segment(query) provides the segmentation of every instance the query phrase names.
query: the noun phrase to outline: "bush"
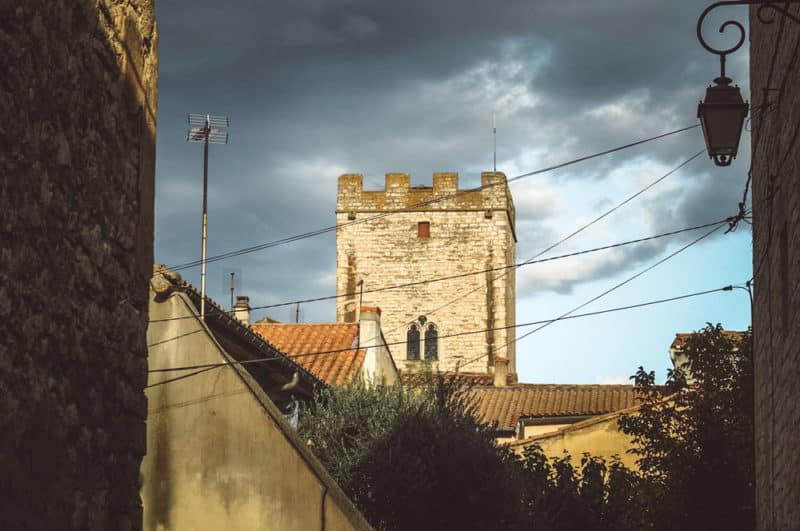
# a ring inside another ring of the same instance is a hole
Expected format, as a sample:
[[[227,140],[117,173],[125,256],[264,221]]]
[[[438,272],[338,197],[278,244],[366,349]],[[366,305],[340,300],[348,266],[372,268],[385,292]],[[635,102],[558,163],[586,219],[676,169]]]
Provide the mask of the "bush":
[[[465,399],[464,388],[454,381],[446,382],[440,377],[431,376],[429,384],[408,390],[397,387],[368,388],[357,382],[345,388],[320,390],[313,404],[301,413],[299,432],[368,520],[378,529],[493,529],[516,526],[520,519],[523,482],[516,459],[508,449],[495,445],[492,427],[477,423]]]
[[[689,364],[681,369],[669,371],[665,388],[655,386],[653,372],[646,372],[641,366],[634,379],[644,402],[637,413],[623,416],[620,421],[620,429],[633,437],[642,476],[648,483],[652,499],[646,501],[653,514],[652,523],[654,529],[752,529],[754,525],[754,467],[752,361],[752,336],[750,332],[739,335],[724,333],[721,326],[708,324],[704,329],[690,337],[684,349]]]
[[[666,386],[656,386],[654,373],[641,368],[633,378],[643,401],[637,412],[620,417],[620,430],[632,436],[640,471],[630,471],[616,457],[609,462],[585,453],[577,466],[569,455],[548,459],[536,445],[526,449],[521,460],[494,442],[494,428],[476,422],[463,387],[456,380],[428,374],[423,383],[408,391],[396,386],[368,388],[358,381],[345,388],[328,388],[318,391],[314,401],[301,411],[299,432],[351,499],[377,530],[463,529],[618,530],[751,529],[754,525],[753,491],[752,338],[749,332],[737,337],[723,333],[721,326],[708,326],[690,338],[685,348],[694,382],[690,385],[684,370],[669,371]]]

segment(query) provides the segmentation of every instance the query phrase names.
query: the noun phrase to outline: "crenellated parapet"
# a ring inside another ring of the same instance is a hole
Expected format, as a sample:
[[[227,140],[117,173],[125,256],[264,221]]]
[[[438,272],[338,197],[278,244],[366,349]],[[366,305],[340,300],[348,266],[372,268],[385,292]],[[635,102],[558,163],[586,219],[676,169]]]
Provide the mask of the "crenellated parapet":
[[[338,190],[337,213],[345,213],[352,217],[361,212],[417,211],[485,211],[490,218],[493,211],[505,211],[513,228],[515,221],[515,209],[505,174],[501,172],[482,172],[481,177],[481,187],[472,189],[459,189],[459,174],[455,172],[433,173],[432,186],[411,186],[409,173],[386,173],[385,178],[385,188],[381,190],[363,190],[363,174],[344,174],[339,177]]]

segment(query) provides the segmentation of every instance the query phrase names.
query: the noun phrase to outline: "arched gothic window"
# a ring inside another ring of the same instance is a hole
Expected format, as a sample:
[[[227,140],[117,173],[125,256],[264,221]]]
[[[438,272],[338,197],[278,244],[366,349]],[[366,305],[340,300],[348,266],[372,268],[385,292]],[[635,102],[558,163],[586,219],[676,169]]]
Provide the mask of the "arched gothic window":
[[[420,360],[420,332],[418,326],[415,324],[411,324],[407,331],[407,360]]]
[[[430,323],[425,331],[424,354],[425,361],[433,361],[438,360],[438,331],[436,327],[433,323]]]

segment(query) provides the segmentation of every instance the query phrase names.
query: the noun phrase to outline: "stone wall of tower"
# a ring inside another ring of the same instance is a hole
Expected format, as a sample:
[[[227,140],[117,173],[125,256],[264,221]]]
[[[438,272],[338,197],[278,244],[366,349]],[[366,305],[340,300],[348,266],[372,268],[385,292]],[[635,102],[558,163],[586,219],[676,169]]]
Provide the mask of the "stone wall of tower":
[[[337,293],[359,293],[363,285],[363,302],[358,295],[339,298],[337,305],[337,321],[354,321],[360,304],[382,308],[382,329],[400,370],[417,370],[425,361],[408,361],[405,341],[408,327],[422,315],[427,319],[424,328],[433,322],[438,330],[438,362],[432,364],[442,370],[491,372],[494,356],[509,358],[509,371],[516,372],[514,345],[505,346],[514,336],[514,329],[499,329],[515,325],[515,271],[509,266],[515,262],[514,205],[503,173],[482,173],[482,188],[475,190],[458,190],[458,175],[454,173],[434,173],[432,187],[410,187],[409,174],[387,174],[385,190],[364,191],[362,176],[355,173],[339,177],[337,223],[342,226],[337,233]],[[458,275],[464,276],[375,292],[371,290]],[[429,237],[420,237],[419,223],[429,223]]]

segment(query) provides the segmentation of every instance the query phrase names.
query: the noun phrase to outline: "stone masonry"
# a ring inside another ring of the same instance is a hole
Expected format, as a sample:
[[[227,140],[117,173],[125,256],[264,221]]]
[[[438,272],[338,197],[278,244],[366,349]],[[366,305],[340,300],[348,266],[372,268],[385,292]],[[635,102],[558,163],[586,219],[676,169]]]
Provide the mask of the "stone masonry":
[[[754,342],[756,457],[756,506],[757,528],[765,530],[800,529],[800,384],[800,150],[798,144],[800,127],[800,25],[772,11],[775,23],[766,25],[758,20],[756,7],[752,7],[750,15],[750,51],[752,112],[753,251],[755,301],[753,313]],[[800,16],[800,6],[795,5],[790,8],[795,17]]]
[[[152,270],[157,59],[157,35],[152,0],[28,0],[0,3],[0,257],[0,493],[0,529],[141,530],[139,467],[145,448],[147,358],[148,280]]]
[[[424,360],[425,331],[433,325],[438,333],[438,360],[432,366],[447,371],[454,370],[492,372],[495,359],[507,358],[510,372],[515,373],[515,347],[506,345],[514,336],[514,329],[497,329],[515,325],[515,271],[508,267],[515,263],[515,211],[504,173],[482,173],[482,189],[459,191],[457,173],[433,174],[433,187],[410,187],[409,174],[387,173],[385,191],[364,191],[362,175],[348,174],[339,177],[337,212],[337,222],[341,227],[337,233],[337,294],[356,293],[337,301],[337,321],[353,322],[357,319],[356,310],[361,305],[381,307],[382,328],[398,368],[415,371],[426,362],[409,360],[406,345],[407,332],[412,324],[419,329],[422,337],[420,357]],[[378,292],[369,292],[381,288],[490,269],[494,271]],[[363,302],[358,299],[363,280]],[[448,335],[475,332],[454,337]]]

